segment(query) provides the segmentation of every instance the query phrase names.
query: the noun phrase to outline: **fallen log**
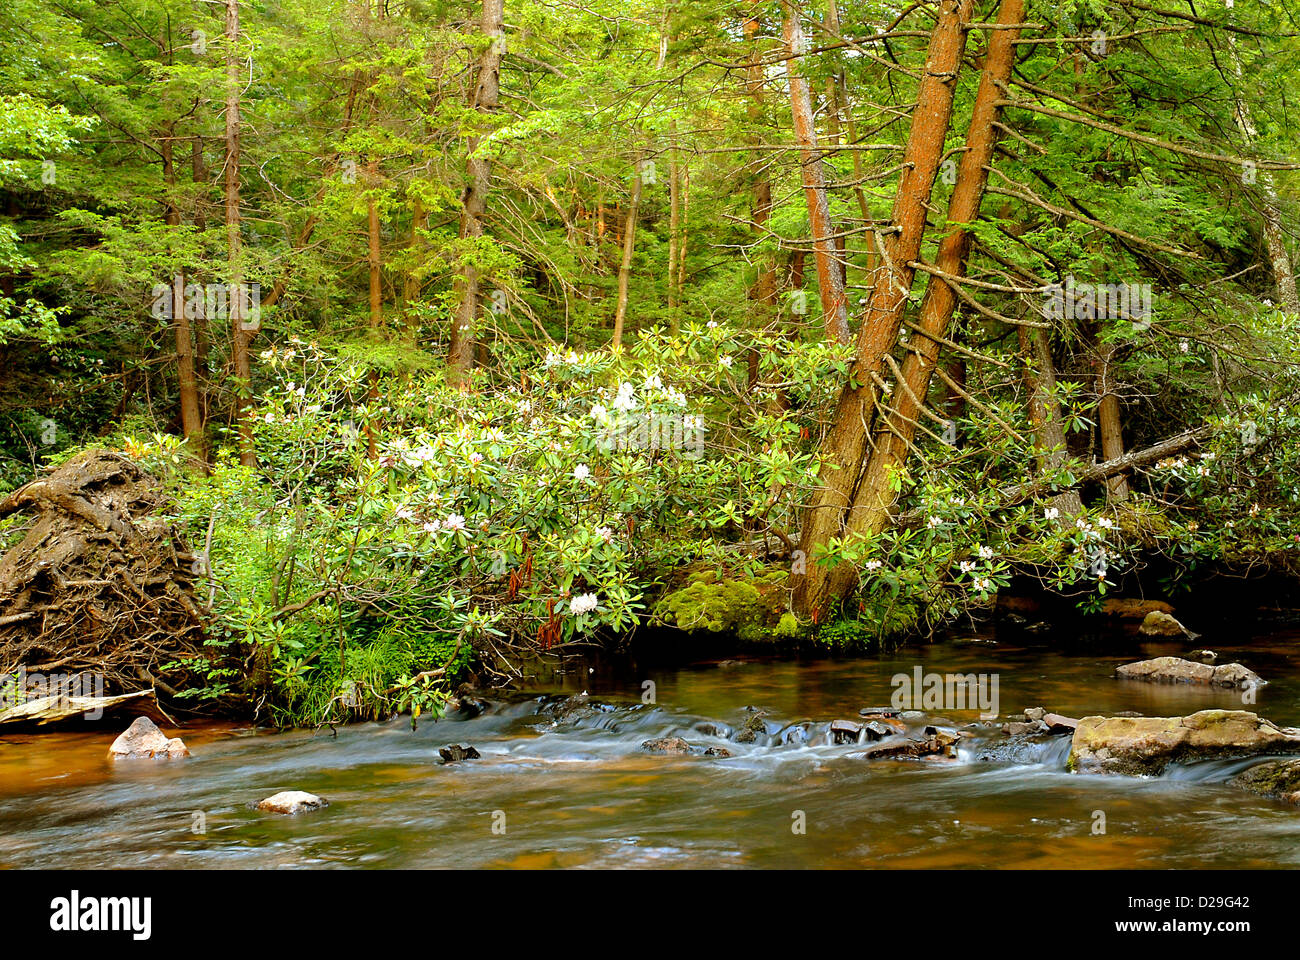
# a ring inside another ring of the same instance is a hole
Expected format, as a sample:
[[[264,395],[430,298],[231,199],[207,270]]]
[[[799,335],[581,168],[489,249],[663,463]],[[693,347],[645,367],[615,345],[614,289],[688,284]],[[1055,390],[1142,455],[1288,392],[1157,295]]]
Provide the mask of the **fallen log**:
[[[94,719],[124,704],[155,696],[151,689],[113,696],[70,696],[54,695],[35,698],[0,711],[0,726],[33,724],[41,726],[54,722],[81,717]]]

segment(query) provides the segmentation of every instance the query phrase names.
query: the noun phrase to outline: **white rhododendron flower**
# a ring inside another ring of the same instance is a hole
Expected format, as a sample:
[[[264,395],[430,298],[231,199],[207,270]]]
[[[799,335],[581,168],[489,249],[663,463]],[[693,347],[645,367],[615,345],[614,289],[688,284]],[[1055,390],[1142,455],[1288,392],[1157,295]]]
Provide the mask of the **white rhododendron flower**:
[[[584,480],[590,476],[590,471],[588,466],[584,464],[579,464],[574,467],[573,474],[574,478],[578,480]]]
[[[621,411],[629,411],[635,408],[637,404],[634,394],[634,389],[630,383],[623,382],[620,386],[617,394],[611,404],[613,409]]]
[[[580,615],[592,612],[597,608],[598,602],[596,593],[588,593],[576,596],[571,599],[569,605],[571,613],[575,615]]]

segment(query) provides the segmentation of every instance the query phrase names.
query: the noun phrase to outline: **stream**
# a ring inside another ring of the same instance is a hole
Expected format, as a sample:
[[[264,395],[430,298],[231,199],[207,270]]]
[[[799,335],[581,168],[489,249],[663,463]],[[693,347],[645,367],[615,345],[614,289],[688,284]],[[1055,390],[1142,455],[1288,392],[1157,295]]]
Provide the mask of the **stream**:
[[[188,760],[109,763],[107,749],[130,715],[96,729],[0,736],[0,868],[267,868],[321,866],[412,868],[688,867],[828,868],[1267,868],[1300,866],[1300,809],[1228,786],[1226,780],[1255,761],[1221,761],[1181,767],[1151,779],[1071,775],[1064,770],[1068,736],[1007,749],[1005,739],[978,731],[962,740],[955,759],[865,760],[852,756],[861,746],[831,743],[828,723],[891,701],[890,677],[921,666],[928,672],[997,674],[1002,716],[1038,705],[1073,718],[1129,710],[1168,717],[1211,707],[1242,708],[1240,692],[1115,680],[1111,670],[1126,660],[1186,652],[1185,644],[1117,642],[1072,652],[1021,633],[999,636],[991,630],[981,637],[901,648],[880,658],[718,662],[642,670],[593,662],[545,679],[474,716],[421,722],[413,733],[408,718],[324,730],[277,733],[231,724],[189,724],[179,730],[193,754]],[[1300,725],[1300,629],[1261,635],[1237,647],[1209,642],[1224,662],[1240,659],[1270,681],[1250,709],[1282,725]],[[307,790],[331,801],[325,810],[289,817],[260,813],[252,804],[280,790]],[[696,747],[725,746],[731,757],[657,755],[641,750],[643,740],[680,735]],[[765,710],[766,735],[751,744],[727,739],[754,711]],[[482,758],[445,765],[437,749],[455,743],[474,745]],[[956,726],[978,720],[977,711],[939,711]],[[642,703],[643,681],[654,681],[655,703]]]

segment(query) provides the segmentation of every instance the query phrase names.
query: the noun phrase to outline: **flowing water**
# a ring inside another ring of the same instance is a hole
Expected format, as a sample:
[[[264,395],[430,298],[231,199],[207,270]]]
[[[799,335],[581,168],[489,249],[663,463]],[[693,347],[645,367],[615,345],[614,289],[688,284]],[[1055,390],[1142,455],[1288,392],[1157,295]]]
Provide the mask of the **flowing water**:
[[[914,671],[997,674],[1002,715],[1039,705],[1071,717],[1130,710],[1150,715],[1180,715],[1210,707],[1241,708],[1240,693],[1114,680],[1116,663],[1185,649],[1152,644],[1074,653],[1048,649],[1028,637],[988,637],[981,642],[909,646],[883,658],[700,664],[669,669],[581,667],[471,718],[421,722],[413,733],[407,720],[281,734],[228,726],[191,726],[179,731],[194,754],[188,761],[109,763],[106,750],[123,723],[91,731],[0,737],[0,867],[765,867],[1248,868],[1300,866],[1300,809],[1237,790],[1224,782],[1250,762],[1230,761],[1175,768],[1153,779],[1071,775],[1064,770],[1068,737],[1010,748],[981,733],[964,739],[955,759],[862,760],[857,745],[829,743],[828,722],[891,701],[891,676]],[[1300,631],[1263,636],[1242,647],[1214,645],[1226,659],[1242,659],[1272,683],[1259,692],[1255,711],[1283,725],[1300,725]],[[253,803],[288,788],[306,790],[328,798],[328,809],[292,817],[259,813]],[[639,747],[646,738],[680,735],[697,747],[726,746],[732,757],[651,755]],[[754,707],[764,710],[765,733],[752,745],[729,740]],[[453,743],[474,745],[482,759],[443,764],[437,749]],[[956,726],[978,719],[969,709],[942,713]],[[642,703],[644,680],[654,681],[655,703]]]

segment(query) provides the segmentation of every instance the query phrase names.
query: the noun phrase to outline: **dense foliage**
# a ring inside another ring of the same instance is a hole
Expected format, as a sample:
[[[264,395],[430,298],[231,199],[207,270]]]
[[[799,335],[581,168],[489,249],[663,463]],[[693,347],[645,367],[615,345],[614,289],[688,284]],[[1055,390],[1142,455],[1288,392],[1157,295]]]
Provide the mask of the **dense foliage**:
[[[787,70],[806,77],[851,321],[878,277],[937,4],[505,1],[504,47],[485,25],[491,0],[250,0],[241,4],[9,0],[0,26],[0,495],[89,445],[119,448],[163,477],[208,585],[212,616],[205,685],[183,694],[195,704],[246,702],[281,722],[436,711],[466,668],[507,680],[530,654],[655,626],[738,634],[749,643],[866,646],[982,611],[1020,574],[1092,608],[1156,556],[1179,571],[1162,586],[1173,593],[1207,565],[1300,576],[1300,318],[1285,292],[1296,225],[1292,77],[1300,27],[1290,3],[1149,6],[1089,0],[1029,4],[967,276],[906,465],[888,476],[897,520],[881,532],[830,537],[809,557],[798,541],[854,349],[827,336]],[[853,565],[859,588],[835,609],[797,610],[788,583],[804,564]],[[1149,314],[1054,309],[1049,286],[1068,282],[1149,290]],[[960,157],[990,31],[971,28],[943,155]],[[1090,466],[1190,430],[1199,433],[1170,456],[1078,484]],[[238,377],[239,317],[230,305],[241,284],[257,284],[249,384]],[[940,166],[921,260],[934,262],[955,180]],[[449,368],[453,320],[471,288],[472,367]],[[885,405],[908,389],[896,371],[920,336],[906,326],[880,377]],[[479,230],[465,223],[485,163],[491,185]],[[500,105],[480,96],[494,49],[500,57]],[[1044,415],[1064,436],[1059,459],[1043,447]],[[786,54],[782,18],[810,38]],[[242,126],[235,155],[227,122],[233,96]],[[973,23],[996,20],[998,3],[977,3]],[[226,169],[238,157],[234,226]],[[1078,486],[1080,510],[1060,498]]]

